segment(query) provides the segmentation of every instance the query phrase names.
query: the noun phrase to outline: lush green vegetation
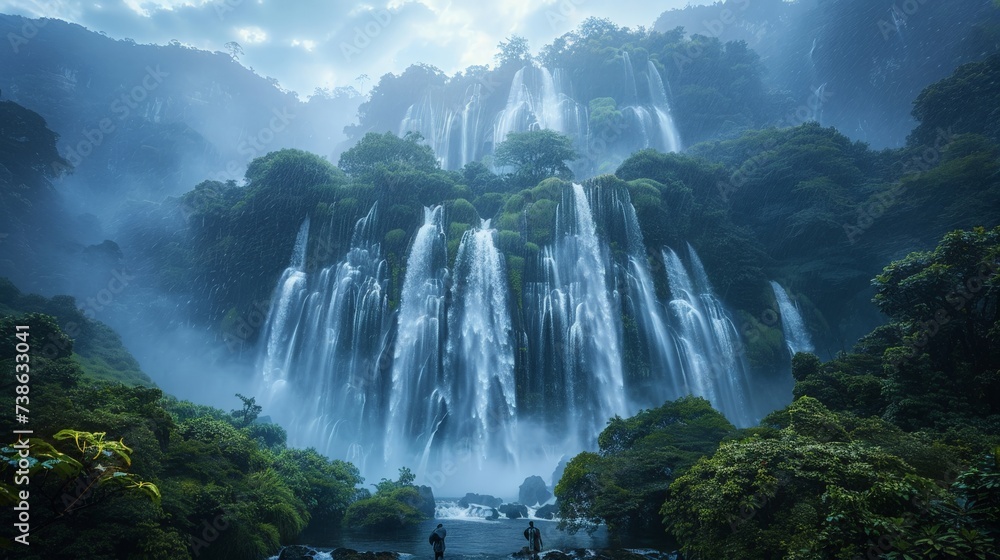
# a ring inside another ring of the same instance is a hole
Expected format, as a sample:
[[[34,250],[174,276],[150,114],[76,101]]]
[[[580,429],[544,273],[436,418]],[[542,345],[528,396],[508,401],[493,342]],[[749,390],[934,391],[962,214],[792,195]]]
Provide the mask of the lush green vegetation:
[[[0,315],[28,314],[33,316],[44,315],[55,321],[53,326],[44,321],[45,327],[34,334],[33,347],[44,357],[50,358],[64,354],[82,366],[93,378],[133,385],[152,386],[152,380],[140,370],[138,362],[122,345],[119,335],[106,325],[87,317],[72,296],[57,296],[50,299],[33,294],[23,294],[7,278],[0,278]],[[4,331],[3,336],[9,337],[12,333]]]
[[[1,450],[5,480],[0,487],[0,501],[6,507],[16,504],[17,491],[28,489],[32,500],[30,546],[20,558],[50,558],[57,554],[96,559],[126,556],[167,559],[204,558],[263,558],[307,531],[340,531],[347,513],[357,511],[371,494],[358,486],[364,481],[354,465],[325,458],[314,450],[287,448],[282,427],[257,421],[261,408],[252,397],[237,395],[238,407],[228,412],[175,399],[148,385],[148,378],[133,376],[134,361],[108,328],[85,317],[71,314],[59,318],[25,309],[64,313],[77,311],[71,299],[20,295],[7,284],[0,330],[3,335],[0,368],[14,372],[17,325],[28,325],[28,340],[34,349],[30,363],[30,416],[33,433],[29,486],[9,484],[18,459],[12,440]],[[406,471],[397,482],[381,482],[375,497],[390,507],[406,508],[407,521],[423,520],[422,499]],[[95,366],[75,353],[89,345],[98,357],[119,354],[125,358]],[[7,378],[1,403],[13,411],[15,378]],[[67,316],[79,321],[76,342],[60,328]],[[377,519],[350,517],[352,529],[378,525]]]
[[[659,528],[658,512],[666,496],[671,481],[689,468],[701,457],[714,451],[725,436],[734,431],[734,427],[703,398],[687,397],[625,419],[614,417],[599,437],[599,451],[595,453],[581,453],[569,462],[555,490],[558,501],[561,526],[572,530],[585,529],[592,531],[603,523],[615,534],[649,535]]]
[[[691,405],[692,400],[670,403],[627,420],[613,419],[600,438],[601,452],[579,454],[569,464],[556,490],[565,524],[572,530],[602,522],[621,532],[646,532],[651,497],[660,500],[664,531],[691,558],[854,558],[860,556],[898,558],[994,558],[1000,536],[1000,442],[997,335],[1000,330],[1000,228],[949,232],[934,251],[914,253],[889,265],[875,280],[875,302],[890,319],[848,352],[824,364],[810,353],[794,356],[795,402],[765,418],[758,427],[737,432],[723,423],[654,422],[669,410]],[[664,461],[646,470],[645,465],[676,452],[677,439],[699,442],[682,461]]]
[[[516,132],[509,133],[506,139],[498,145],[494,157],[495,164],[500,167],[510,167],[514,169],[508,177],[508,181],[522,188],[536,185],[545,179],[552,177],[563,179],[572,179],[573,175],[566,162],[576,159],[577,155],[569,138],[550,130],[541,130],[520,133]]]
[[[373,496],[365,490],[359,499],[349,506],[344,521],[347,526],[367,529],[390,530],[415,525],[427,517],[423,512],[434,508],[432,496],[423,494],[414,484],[415,476],[408,468],[401,468],[399,477],[395,482],[384,478],[375,486],[376,490]]]

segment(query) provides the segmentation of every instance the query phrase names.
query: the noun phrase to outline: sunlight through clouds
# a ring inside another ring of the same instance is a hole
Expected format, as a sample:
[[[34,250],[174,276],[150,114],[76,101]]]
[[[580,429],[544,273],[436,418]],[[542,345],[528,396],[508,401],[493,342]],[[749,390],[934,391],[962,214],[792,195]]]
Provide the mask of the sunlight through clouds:
[[[264,75],[277,77],[283,87],[307,95],[317,87],[352,86],[357,75],[368,74],[375,82],[387,72],[400,73],[413,63],[428,63],[451,75],[472,65],[493,65],[498,43],[512,35],[524,36],[534,53],[559,36],[576,28],[587,17],[610,17],[620,25],[649,27],[664,10],[699,2],[672,0],[654,4],[644,0],[621,0],[611,5],[592,0],[509,0],[501,2],[456,2],[448,0],[370,0],[358,3],[345,0],[278,2],[258,0],[119,0],[98,4],[76,0],[0,0],[0,12],[36,17],[58,17],[119,39],[129,37],[140,43],[166,44],[172,40],[206,50],[223,50],[226,43],[236,40],[246,52],[238,61]]]
[[[268,37],[267,33],[262,29],[252,25],[251,27],[241,28],[237,30],[237,32],[242,41],[249,44],[260,43],[265,42]]]

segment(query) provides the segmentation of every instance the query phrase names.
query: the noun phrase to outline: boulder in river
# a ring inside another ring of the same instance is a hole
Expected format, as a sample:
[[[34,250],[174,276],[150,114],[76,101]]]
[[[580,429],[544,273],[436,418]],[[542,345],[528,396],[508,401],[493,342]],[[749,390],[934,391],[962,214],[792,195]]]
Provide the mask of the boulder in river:
[[[558,504],[547,504],[536,510],[535,517],[549,520],[553,519],[558,512]]]
[[[330,553],[333,560],[399,560],[399,554],[395,552],[361,552],[350,549],[342,548],[337,548]]]
[[[317,556],[317,551],[307,547],[299,545],[291,545],[283,548],[278,556],[278,560],[302,560],[313,559]]]
[[[463,508],[468,508],[470,504],[476,504],[496,508],[500,506],[503,502],[503,500],[489,495],[483,495],[472,493],[467,493],[465,497],[461,498],[458,502],[458,505]]]
[[[519,488],[519,503],[535,506],[546,503],[552,496],[547,487],[542,477],[535,475],[526,478]]]
[[[528,510],[526,505],[515,503],[510,504],[503,504],[498,507],[499,512],[505,515],[508,519],[528,518]]]
[[[421,504],[414,506],[418,511],[420,511],[430,518],[434,518],[435,514],[435,499],[431,487],[423,485],[417,487],[419,495],[422,499]]]

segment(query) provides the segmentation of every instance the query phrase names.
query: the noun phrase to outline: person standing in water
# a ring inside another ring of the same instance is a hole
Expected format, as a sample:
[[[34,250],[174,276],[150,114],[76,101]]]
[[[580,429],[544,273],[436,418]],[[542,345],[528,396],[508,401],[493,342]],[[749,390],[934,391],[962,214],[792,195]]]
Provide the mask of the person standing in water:
[[[536,553],[540,552],[542,545],[542,539],[539,528],[534,527],[533,521],[529,521],[529,527],[525,529],[524,536],[528,541],[528,547],[531,552]]]
[[[447,533],[446,529],[444,529],[442,524],[438,524],[436,529],[430,534],[429,541],[433,548],[435,555],[435,560],[443,559],[445,548],[445,538]]]

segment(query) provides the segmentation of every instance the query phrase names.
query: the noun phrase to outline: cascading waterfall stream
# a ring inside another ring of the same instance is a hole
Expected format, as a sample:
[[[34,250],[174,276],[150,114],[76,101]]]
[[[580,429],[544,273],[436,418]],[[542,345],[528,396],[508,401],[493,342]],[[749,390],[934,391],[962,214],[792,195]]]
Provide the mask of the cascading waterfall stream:
[[[423,223],[413,234],[395,313],[389,307],[389,274],[378,243],[387,224],[377,224],[375,207],[356,224],[350,249],[339,263],[314,272],[307,268],[310,226],[306,219],[297,237],[290,262],[277,284],[262,338],[260,362],[263,405],[287,429],[291,444],[314,446],[326,455],[353,461],[369,476],[391,474],[400,466],[410,466],[419,477],[443,476],[444,465],[460,465],[470,473],[535,474],[517,469],[552,468],[560,456],[596,447],[596,438],[611,416],[626,416],[689,394],[705,397],[737,426],[748,426],[786,396],[771,392],[774,381],[750,381],[737,330],[712,288],[696,252],[689,246],[683,258],[668,247],[662,251],[665,277],[651,272],[640,224],[626,188],[573,186],[564,187],[552,221],[552,242],[538,250],[535,262],[510,265],[498,246],[499,236],[487,220],[462,234],[449,269],[448,220],[443,206],[425,208]],[[803,348],[801,319],[779,285],[773,283],[790,348]]]
[[[268,319],[265,324],[262,338],[266,343],[266,348],[260,368],[263,374],[264,381],[268,386],[276,383],[285,384],[291,353],[287,350],[293,346],[297,332],[298,317],[302,309],[302,301],[306,295],[306,276],[304,270],[306,249],[308,240],[310,221],[308,216],[303,222],[297,235],[290,263],[279,280],[268,312]],[[289,316],[295,312],[294,320]]]
[[[627,117],[631,134],[637,139],[633,142],[635,148],[654,148],[666,152],[679,152],[681,148],[680,136],[672,116],[663,80],[652,60],[647,60],[646,71],[646,78],[648,94],[648,102],[641,101],[638,92],[637,79],[628,51],[622,53],[622,60],[625,71],[624,94],[622,111]]]
[[[791,355],[800,352],[813,352],[814,348],[808,331],[797,305],[790,298],[782,286],[774,281],[770,282],[778,306],[781,319],[781,323],[787,346]]]
[[[482,87],[479,83],[469,86],[457,110],[433,99],[430,94],[423,95],[420,101],[408,107],[398,129],[398,133],[401,138],[408,132],[418,132],[431,147],[445,169],[458,169],[470,162],[478,159],[485,155],[482,150],[484,142],[483,134]]]
[[[537,310],[534,339],[538,345],[537,365],[552,364],[557,388],[551,397],[566,410],[561,420],[564,427],[575,426],[580,443],[587,446],[611,416],[623,414],[626,409],[622,366],[620,356],[620,324],[607,318],[619,316],[606,278],[609,267],[608,258],[598,237],[589,202],[582,186],[575,183],[571,190],[567,189],[557,209],[556,231],[561,233],[554,246],[544,248],[541,263],[545,280],[530,290],[534,299],[531,308]],[[543,374],[532,367],[534,375]]]
[[[664,83],[654,63],[650,59],[647,63],[647,72],[650,95],[654,111],[657,116],[658,125],[661,137],[662,149],[667,152],[679,152],[682,146],[679,132],[674,122],[668,101]]]
[[[491,153],[510,133],[547,129],[570,137],[575,147],[583,154],[593,150],[591,134],[607,134],[609,131],[591,131],[587,104],[574,98],[570,81],[560,68],[551,69],[532,63],[521,68],[513,75],[503,108],[486,110],[488,95],[483,93],[483,83],[471,83],[462,95],[431,90],[425,92],[407,108],[399,124],[398,133],[401,137],[408,132],[419,132],[434,152],[444,169],[456,170]],[[620,145],[616,151],[653,148],[666,152],[680,152],[682,144],[668,98],[669,87],[651,59],[636,72],[628,52],[622,52],[623,76],[619,107],[624,117],[623,129],[614,131],[613,136]]]
[[[443,225],[443,210],[441,206],[424,209],[424,223],[417,232],[407,263],[407,270],[403,285],[392,361],[391,388],[384,458],[387,462],[416,455],[426,462],[426,454],[448,412],[451,391],[445,382],[443,365],[446,330],[446,314],[445,301],[448,277],[446,240]]]
[[[463,236],[456,259],[452,303],[448,318],[449,334],[447,360],[448,379],[453,391],[453,410],[464,422],[452,429],[453,437],[468,441],[468,446],[480,469],[489,460],[511,463],[516,462],[516,447],[514,436],[517,410],[514,373],[514,349],[507,291],[507,273],[503,256],[494,243],[495,231],[486,220],[479,229],[469,229]]]
[[[387,308],[386,269],[378,243],[372,241],[372,228],[376,210],[374,205],[370,212],[357,222],[351,248],[343,260],[311,276],[303,271],[308,233],[308,221],[302,227],[291,264],[279,283],[263,333],[265,353],[261,360],[268,409],[286,427],[292,445],[308,444],[329,455],[345,457],[363,466],[373,448],[371,433],[365,428],[382,422],[381,381],[376,361],[385,337]]]
[[[688,393],[680,379],[675,374],[681,370],[676,338],[670,331],[664,308],[657,299],[655,287],[648,265],[645,245],[639,221],[627,189],[619,188],[590,189],[589,198],[595,216],[599,216],[604,228],[613,232],[615,237],[624,236],[627,262],[615,264],[626,288],[622,313],[633,318],[637,324],[637,332],[648,361],[648,382],[634,384],[634,390],[630,391],[631,400],[642,406],[654,407]]]
[[[738,332],[713,291],[701,263],[693,249],[689,245],[690,274],[675,251],[664,249],[663,257],[672,299],[669,304],[677,327],[684,380],[691,393],[705,398],[737,426],[749,426],[755,421],[752,404],[749,400],[750,390]]]
[[[509,132],[523,132],[531,130],[550,129],[577,139],[586,137],[587,117],[584,109],[573,100],[558,68],[552,73],[545,67],[529,65],[517,71],[512,80],[506,104],[495,119],[493,139],[494,146],[505,140]]]

